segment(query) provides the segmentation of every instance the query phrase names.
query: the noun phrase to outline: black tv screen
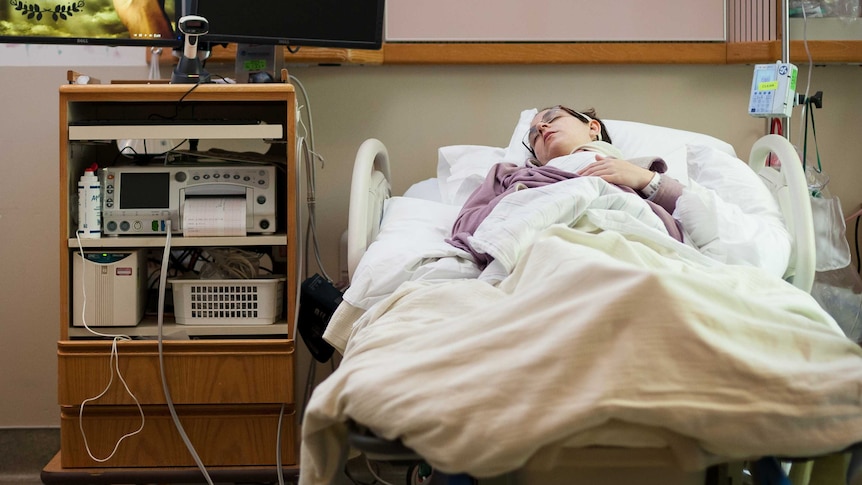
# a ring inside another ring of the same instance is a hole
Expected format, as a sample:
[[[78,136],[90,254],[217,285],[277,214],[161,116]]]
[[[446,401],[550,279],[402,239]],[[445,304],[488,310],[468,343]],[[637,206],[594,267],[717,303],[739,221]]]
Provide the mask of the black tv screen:
[[[66,44],[128,46],[181,46],[180,38],[176,31],[177,0],[146,0],[134,2],[115,0],[0,0],[0,42],[30,44]]]
[[[244,0],[240,2],[233,0],[187,0],[188,12],[206,18],[209,24],[209,33],[200,39],[205,42],[222,43],[240,43],[296,46],[309,46],[364,49],[379,49],[382,44],[384,9],[384,0]]]

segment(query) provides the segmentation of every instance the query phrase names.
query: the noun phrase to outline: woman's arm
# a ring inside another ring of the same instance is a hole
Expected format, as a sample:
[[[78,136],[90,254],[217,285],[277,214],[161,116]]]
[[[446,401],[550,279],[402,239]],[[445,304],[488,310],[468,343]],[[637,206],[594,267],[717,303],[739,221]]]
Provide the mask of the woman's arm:
[[[631,188],[639,193],[643,197],[659,205],[670,213],[674,212],[677,200],[682,194],[683,186],[680,182],[665,174],[666,166],[665,162],[659,158],[644,158],[631,161],[615,158],[596,155],[596,162],[589,165],[576,174],[583,176],[597,176],[610,183]],[[649,194],[645,194],[643,190],[649,185],[657,173],[660,174],[658,187]]]

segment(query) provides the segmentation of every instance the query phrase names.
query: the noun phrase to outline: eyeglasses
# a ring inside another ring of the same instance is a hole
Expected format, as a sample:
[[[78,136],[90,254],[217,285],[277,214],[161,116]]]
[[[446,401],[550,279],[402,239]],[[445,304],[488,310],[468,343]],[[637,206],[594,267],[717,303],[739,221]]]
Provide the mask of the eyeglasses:
[[[593,120],[590,117],[581,113],[561,106],[557,106],[546,111],[539,122],[529,128],[522,141],[522,143],[534,157],[535,155],[534,147],[539,135],[539,125],[544,124],[549,125],[561,118],[568,115],[588,124]]]

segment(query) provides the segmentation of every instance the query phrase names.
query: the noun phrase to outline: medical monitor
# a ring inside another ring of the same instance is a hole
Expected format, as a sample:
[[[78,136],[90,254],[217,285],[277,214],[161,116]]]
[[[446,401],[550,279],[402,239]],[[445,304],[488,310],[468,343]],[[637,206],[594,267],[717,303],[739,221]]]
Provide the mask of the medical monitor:
[[[202,0],[186,1],[191,10],[184,13],[200,15],[209,21],[209,33],[201,38],[202,42],[219,43],[238,43],[272,45],[282,45],[288,48],[306,46],[361,49],[381,49],[383,30],[384,0],[242,0]]]
[[[115,8],[115,0],[0,0],[0,43],[98,45],[121,46],[180,46],[181,42],[176,30],[177,6],[179,0],[153,0],[145,2],[127,2],[129,6]]]

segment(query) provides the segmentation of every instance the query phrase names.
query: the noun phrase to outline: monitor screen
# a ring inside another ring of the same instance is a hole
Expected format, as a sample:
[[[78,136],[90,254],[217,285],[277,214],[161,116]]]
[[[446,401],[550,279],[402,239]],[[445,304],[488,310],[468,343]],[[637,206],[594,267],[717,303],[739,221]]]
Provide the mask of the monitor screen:
[[[0,0],[0,42],[30,44],[66,44],[126,46],[181,46],[180,38],[175,31],[178,0],[148,0],[132,2],[115,0]]]
[[[202,37],[202,41],[215,43],[226,42],[294,46],[309,46],[362,49],[378,49],[382,46],[384,0],[245,0],[241,2],[234,0],[186,0],[189,12],[206,18],[209,24],[209,33]]]
[[[120,210],[133,209],[168,209],[170,205],[170,172],[157,172],[153,173],[147,172],[140,173],[136,172],[121,172],[120,179],[120,197],[119,206]]]

